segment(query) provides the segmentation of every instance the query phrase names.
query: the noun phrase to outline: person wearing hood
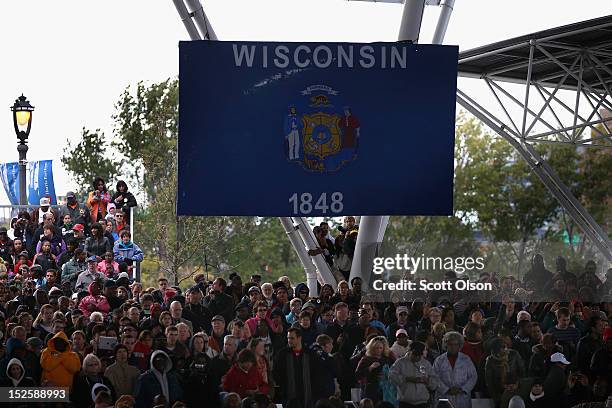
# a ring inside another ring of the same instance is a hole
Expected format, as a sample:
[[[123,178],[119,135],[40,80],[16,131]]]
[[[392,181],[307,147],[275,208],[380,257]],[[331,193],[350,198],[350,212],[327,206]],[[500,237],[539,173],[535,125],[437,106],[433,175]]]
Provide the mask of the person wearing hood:
[[[125,221],[129,223],[130,213],[130,209],[137,206],[137,202],[133,194],[128,191],[128,187],[124,180],[119,180],[116,185],[116,191],[111,198],[111,202],[115,205],[117,212],[122,211],[125,215],[126,219]]]
[[[128,348],[123,344],[119,344],[115,346],[114,351],[115,362],[105,369],[104,375],[112,384],[118,396],[125,395],[132,395],[137,381],[141,371],[136,367],[128,364]]]
[[[70,399],[75,407],[89,407],[93,405],[96,393],[94,387],[98,388],[101,384],[106,387],[115,401],[116,398],[113,386],[109,379],[101,374],[102,364],[99,358],[93,354],[87,354],[83,360],[81,372],[75,377],[71,391]]]
[[[308,301],[309,295],[309,290],[308,286],[304,283],[299,283],[296,285],[295,292],[295,297],[300,299],[302,302],[302,304],[304,304]]]
[[[532,259],[530,272],[529,270],[522,281],[526,282],[531,281],[535,282],[536,287],[544,289],[549,281],[550,281],[553,275],[550,271],[545,268],[544,262],[543,258],[541,254],[535,254]]]
[[[140,375],[135,387],[134,394],[136,401],[136,408],[149,408],[153,406],[153,400],[156,395],[163,395],[170,404],[183,399],[183,391],[176,374],[170,371],[172,368],[172,363],[168,355],[161,350],[157,350],[152,353],[150,361],[151,365],[151,369]]]
[[[191,338],[191,348],[192,356],[187,374],[184,379],[185,402],[190,406],[197,406],[203,401],[210,402],[211,407],[218,405],[219,392],[209,379],[209,367],[211,359],[204,350],[205,342],[205,333],[198,333]]]
[[[110,306],[105,296],[101,294],[102,292],[102,285],[101,281],[94,281],[89,284],[88,289],[89,295],[84,297],[79,304],[79,309],[83,312],[84,316],[89,317],[91,313],[96,311],[100,312],[105,315],[110,311]]]
[[[122,230],[120,234],[120,238],[114,245],[113,251],[116,262],[128,264],[128,269],[134,266],[135,263],[143,261],[144,257],[144,254],[140,248],[136,244],[131,241],[131,233],[127,230]]]
[[[36,385],[35,381],[31,378],[25,375],[25,370],[21,362],[18,358],[12,358],[9,362],[6,368],[6,378],[0,381],[0,387],[35,387]]]
[[[34,352],[28,350],[24,341],[15,337],[11,337],[7,340],[5,357],[0,360],[0,375],[2,380],[6,380],[5,373],[8,373],[8,367],[13,359],[17,359],[19,360],[25,373],[24,376],[30,378],[36,382],[40,380],[41,370],[40,361]]]
[[[70,350],[68,339],[63,331],[54,335],[47,343],[47,348],[44,349],[41,355],[40,362],[43,371],[41,383],[56,387],[72,387],[74,375],[79,372],[81,366],[81,362],[77,354]]]

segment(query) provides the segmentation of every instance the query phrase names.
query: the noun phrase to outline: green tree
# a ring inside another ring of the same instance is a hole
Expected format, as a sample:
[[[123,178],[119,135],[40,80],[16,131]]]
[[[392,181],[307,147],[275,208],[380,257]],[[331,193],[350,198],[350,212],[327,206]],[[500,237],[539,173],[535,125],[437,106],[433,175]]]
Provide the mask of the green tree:
[[[95,177],[101,177],[107,182],[117,176],[119,169],[119,163],[110,155],[111,149],[104,133],[97,129],[93,132],[83,127],[80,139],[74,146],[68,141],[66,146],[63,150],[61,161],[65,168],[75,181],[78,187],[78,193],[83,196],[93,189],[92,184]]]

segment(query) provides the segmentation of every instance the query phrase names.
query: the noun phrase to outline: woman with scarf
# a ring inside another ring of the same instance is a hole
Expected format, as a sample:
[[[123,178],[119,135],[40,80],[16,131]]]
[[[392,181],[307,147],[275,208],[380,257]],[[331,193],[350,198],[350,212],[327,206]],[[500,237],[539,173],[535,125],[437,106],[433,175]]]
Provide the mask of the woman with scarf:
[[[509,349],[501,338],[496,338],[491,343],[491,354],[486,358],[485,367],[485,379],[488,392],[493,399],[497,407],[499,407],[504,391],[519,378],[525,375],[525,370],[523,361],[519,354],[515,350]]]
[[[378,336],[371,339],[366,346],[366,352],[357,365],[356,376],[359,382],[364,385],[364,391],[361,398],[370,398],[375,404],[380,401],[395,402],[394,393],[396,388],[389,382],[389,370],[393,363],[393,358],[391,357],[387,340],[384,336]]]
[[[92,391],[95,384],[102,384],[109,388],[114,402],[116,398],[113,386],[108,378],[101,374],[102,365],[100,360],[95,354],[87,354],[83,360],[82,365],[82,370],[74,378],[70,399],[75,406],[80,407],[88,407],[93,406]]]
[[[137,381],[141,371],[136,367],[128,364],[128,348],[122,344],[115,345],[114,352],[115,362],[105,369],[104,375],[110,382],[113,386],[118,396],[127,395],[132,395]]]
[[[254,353],[256,361],[256,366],[263,380],[268,386],[270,389],[270,380],[272,379],[270,367],[271,365],[269,359],[267,355],[267,351],[263,340],[259,338],[254,338],[249,341],[248,349]]]

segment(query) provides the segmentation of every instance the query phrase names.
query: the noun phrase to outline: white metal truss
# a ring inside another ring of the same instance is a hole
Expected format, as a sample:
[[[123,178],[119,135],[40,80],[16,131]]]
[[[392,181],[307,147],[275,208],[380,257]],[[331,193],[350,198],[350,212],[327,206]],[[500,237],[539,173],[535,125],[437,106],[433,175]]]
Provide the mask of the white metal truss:
[[[553,33],[549,36],[536,33],[506,47],[494,47],[481,53],[467,51],[459,56],[459,77],[478,78],[480,89],[488,89],[492,103],[488,103],[463,89],[457,90],[457,102],[511,144],[536,174],[574,221],[607,260],[612,262],[612,244],[608,236],[560,179],[551,167],[533,147],[537,143],[570,145],[574,147],[612,149],[611,118],[601,112],[612,111],[612,41],[607,40],[593,45],[576,46],[563,41],[565,33]],[[612,29],[612,21],[604,21],[599,28]],[[516,61],[510,64],[498,63],[509,56]],[[595,27],[587,27],[569,34],[580,34]]]
[[[578,145],[608,149],[612,148],[612,134],[609,123],[611,119],[601,114],[605,110],[612,110],[611,83],[605,80],[612,72],[612,42],[597,47],[593,49],[564,46],[553,42],[530,40],[528,60],[520,64],[491,71],[480,77],[504,114],[498,119],[508,134],[522,142]],[[556,65],[562,71],[552,75],[532,78],[533,67],[546,63]],[[504,77],[503,74],[518,68],[527,68],[527,75],[522,81],[512,78]],[[587,73],[596,75],[597,80],[593,83],[584,82],[583,78]],[[460,76],[473,77],[472,73],[460,73]],[[578,84],[567,85],[568,78]],[[514,115],[510,112],[520,110],[520,115]],[[561,54],[557,53],[558,49],[567,49]],[[574,103],[572,107],[568,99],[573,99]],[[606,45],[611,51],[602,50]],[[513,83],[518,83],[525,86],[518,87]],[[574,97],[568,98],[569,93]],[[560,92],[565,94],[562,98]]]

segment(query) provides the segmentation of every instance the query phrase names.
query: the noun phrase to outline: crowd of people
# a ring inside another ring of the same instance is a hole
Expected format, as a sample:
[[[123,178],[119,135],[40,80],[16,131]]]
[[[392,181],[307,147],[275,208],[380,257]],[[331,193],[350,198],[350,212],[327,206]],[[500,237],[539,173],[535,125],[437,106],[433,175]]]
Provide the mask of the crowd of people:
[[[595,263],[588,262],[584,271],[567,271],[565,259],[558,257],[554,274],[546,269],[542,256],[534,255],[531,270],[522,281],[482,273],[481,280],[496,284],[496,299],[475,302],[463,292],[429,293],[410,301],[400,296],[385,302],[364,287],[360,278],[348,279],[358,228],[352,216],[334,233],[326,222],[314,228],[319,246],[311,255],[322,254],[340,275],[337,285],[325,284],[312,294],[307,285],[284,276],[275,281],[258,274],[243,278],[235,272],[224,276],[195,275],[187,289],[172,285],[164,276],[157,279],[157,287],[145,287],[134,278],[134,266],[143,259],[143,252],[131,240],[128,219],[137,202],[121,180],[111,196],[103,180],[97,178],[85,204],[69,191],[66,205],[53,209],[46,200],[33,213],[20,212],[8,229],[0,227],[0,387],[67,387],[72,407],[189,407],[268,408],[280,403],[285,408],[342,408],[348,400],[363,408],[429,408],[449,403],[458,408],[489,402],[497,408],[548,407],[612,407],[612,328],[607,325],[612,313],[612,269],[601,279],[595,274]],[[544,287],[552,302],[533,302],[526,296]],[[450,270],[445,279],[458,279]]]

